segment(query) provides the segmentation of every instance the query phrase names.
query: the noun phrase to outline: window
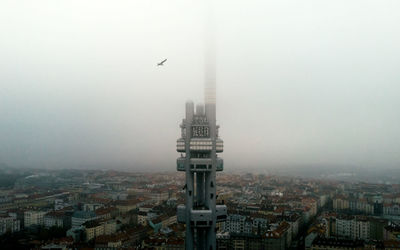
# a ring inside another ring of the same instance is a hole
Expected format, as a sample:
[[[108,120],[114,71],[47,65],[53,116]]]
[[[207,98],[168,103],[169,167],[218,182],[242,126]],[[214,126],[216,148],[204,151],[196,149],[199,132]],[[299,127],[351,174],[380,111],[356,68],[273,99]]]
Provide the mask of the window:
[[[207,166],[203,164],[198,164],[200,165],[196,165],[196,169],[206,169]]]

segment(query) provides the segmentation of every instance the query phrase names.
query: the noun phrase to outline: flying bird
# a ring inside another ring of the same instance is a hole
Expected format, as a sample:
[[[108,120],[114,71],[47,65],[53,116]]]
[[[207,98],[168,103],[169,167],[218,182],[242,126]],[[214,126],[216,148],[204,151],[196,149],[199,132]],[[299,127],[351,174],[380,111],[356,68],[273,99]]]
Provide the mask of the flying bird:
[[[168,59],[164,59],[164,60],[157,64],[157,66],[163,66],[164,64],[167,60]]]

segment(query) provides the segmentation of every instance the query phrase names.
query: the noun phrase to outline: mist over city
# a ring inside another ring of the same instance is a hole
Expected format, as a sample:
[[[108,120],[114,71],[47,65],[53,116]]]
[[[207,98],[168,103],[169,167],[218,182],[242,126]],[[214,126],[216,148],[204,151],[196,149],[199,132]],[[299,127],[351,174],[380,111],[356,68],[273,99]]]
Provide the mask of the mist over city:
[[[4,1],[1,8],[2,38],[0,42],[1,61],[0,110],[0,162],[13,167],[76,168],[83,167],[115,169],[136,169],[173,170],[175,140],[178,132],[176,128],[184,112],[182,105],[188,99],[203,101],[203,94],[206,6],[200,1],[121,1],[117,4],[104,1]],[[214,5],[216,38],[217,108],[218,119],[227,149],[224,156],[233,170],[248,167],[263,169],[278,167],[315,165],[324,168],[333,166],[388,169],[400,167],[400,120],[396,107],[400,106],[398,95],[400,45],[398,3],[390,0],[380,4],[374,1],[333,1],[325,4],[314,1],[253,1],[246,3],[239,1],[216,1]],[[165,68],[154,67],[156,62],[168,57]]]
[[[268,0],[219,0],[73,1],[58,0],[18,1],[2,0],[0,7],[0,249],[214,249],[400,249],[400,84],[400,2],[395,0],[276,1]]]

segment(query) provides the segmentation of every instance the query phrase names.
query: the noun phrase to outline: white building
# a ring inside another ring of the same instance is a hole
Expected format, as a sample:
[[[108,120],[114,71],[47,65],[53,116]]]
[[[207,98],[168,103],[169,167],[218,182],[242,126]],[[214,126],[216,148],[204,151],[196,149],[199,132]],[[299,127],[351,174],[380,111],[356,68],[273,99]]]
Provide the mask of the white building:
[[[364,218],[355,218],[357,219],[353,220],[353,227],[352,238],[355,239],[361,239],[366,240],[370,239],[370,223],[368,219]]]
[[[353,221],[354,217],[348,216],[346,217],[340,217],[336,218],[336,233],[338,237],[349,238],[353,237],[352,236],[353,226],[354,226]]]
[[[46,213],[47,212],[39,211],[25,211],[24,214],[24,226],[25,228],[36,225],[44,225],[44,217]]]
[[[383,208],[383,211],[384,215],[400,215],[400,205],[398,204],[385,204]]]
[[[91,211],[87,212],[88,211],[75,211],[73,215],[72,214],[71,223],[73,228],[76,227],[78,227],[85,223],[85,222],[97,219],[95,213]]]
[[[67,225],[64,225],[65,219],[65,218],[64,214],[55,212],[50,212],[44,216],[44,226],[47,228],[54,227],[52,226],[63,227]]]
[[[20,221],[10,216],[5,216],[7,217],[0,217],[0,235],[7,233],[5,232],[10,232],[12,233],[20,231]]]
[[[247,217],[242,215],[236,214],[232,214],[227,216],[227,219],[225,223],[225,227],[224,230],[228,232],[241,233],[251,233],[252,231],[252,226],[253,224],[251,220],[246,218]]]
[[[257,228],[263,229],[267,228],[268,224],[268,223],[267,219],[261,218],[253,218],[252,223],[252,225],[254,229],[259,229]]]
[[[150,195],[151,196],[151,200],[156,204],[160,204],[164,201],[168,200],[169,196],[168,190],[161,189],[159,190],[153,190]]]
[[[336,220],[336,233],[338,237],[340,237],[352,239],[361,239],[366,240],[370,239],[370,224],[368,219],[364,217],[358,217],[346,216],[348,217],[344,217],[338,218]]]

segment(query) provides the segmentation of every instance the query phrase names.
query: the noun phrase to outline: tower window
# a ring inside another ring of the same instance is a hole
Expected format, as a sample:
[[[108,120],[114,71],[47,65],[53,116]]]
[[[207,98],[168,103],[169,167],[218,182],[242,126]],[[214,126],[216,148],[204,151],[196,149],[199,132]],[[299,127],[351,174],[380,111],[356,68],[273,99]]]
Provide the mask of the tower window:
[[[211,192],[210,197],[212,200],[213,198],[213,194]]]

